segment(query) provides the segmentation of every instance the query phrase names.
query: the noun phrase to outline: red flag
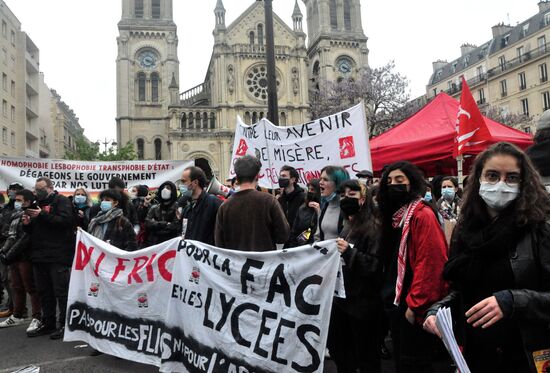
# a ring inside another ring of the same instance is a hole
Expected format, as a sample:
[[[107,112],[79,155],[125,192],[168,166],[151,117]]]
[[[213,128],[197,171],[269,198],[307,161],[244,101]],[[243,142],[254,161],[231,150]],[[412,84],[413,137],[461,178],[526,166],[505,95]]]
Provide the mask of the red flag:
[[[455,152],[454,156],[456,157],[467,152],[469,147],[486,141],[490,140],[491,136],[483,117],[464,78],[462,78],[462,89],[459,110],[457,116],[456,128],[457,134]]]

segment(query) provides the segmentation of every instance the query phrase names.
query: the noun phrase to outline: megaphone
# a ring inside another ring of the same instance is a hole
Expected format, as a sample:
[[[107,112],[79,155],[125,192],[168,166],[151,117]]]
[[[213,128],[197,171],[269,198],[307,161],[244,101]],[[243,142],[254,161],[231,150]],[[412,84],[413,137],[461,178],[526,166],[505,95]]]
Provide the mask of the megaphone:
[[[229,188],[218,181],[215,176],[211,179],[211,180],[207,189],[206,192],[210,194],[224,196],[222,197],[226,197],[230,194],[230,190]]]

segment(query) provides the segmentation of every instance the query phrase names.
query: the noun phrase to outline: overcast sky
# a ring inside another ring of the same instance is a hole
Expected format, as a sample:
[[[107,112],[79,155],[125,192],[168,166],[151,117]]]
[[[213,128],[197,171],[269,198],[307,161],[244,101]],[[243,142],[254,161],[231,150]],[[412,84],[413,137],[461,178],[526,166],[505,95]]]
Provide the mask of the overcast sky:
[[[115,136],[116,94],[116,38],[118,34],[117,24],[121,15],[121,0],[4,0],[22,23],[22,30],[27,32],[40,50],[40,69],[45,75],[46,84],[57,91],[78,116],[88,138],[94,141],[107,136],[113,140]],[[460,56],[459,46],[465,42],[480,45],[491,38],[491,26],[503,21],[515,25],[538,12],[537,0],[425,0],[421,1],[399,0],[361,0],[363,27],[368,39],[370,67],[377,67],[393,59],[399,71],[409,79],[412,98],[425,94],[425,86],[432,72],[432,61],[439,59],[451,60]],[[217,0],[174,0],[174,19],[178,27],[180,70],[180,91],[185,90],[201,83],[205,75],[213,44],[214,8]],[[228,25],[255,0],[223,0],[226,10],[226,24]],[[274,11],[290,25],[295,0],[273,0]],[[300,6],[305,20],[305,5],[299,0]]]

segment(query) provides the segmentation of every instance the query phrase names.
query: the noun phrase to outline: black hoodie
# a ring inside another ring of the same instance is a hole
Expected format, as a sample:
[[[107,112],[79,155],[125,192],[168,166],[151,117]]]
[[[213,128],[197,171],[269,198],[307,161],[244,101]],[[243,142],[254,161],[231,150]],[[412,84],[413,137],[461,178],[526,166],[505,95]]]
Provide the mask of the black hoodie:
[[[145,226],[147,234],[146,246],[154,245],[178,236],[182,230],[178,219],[176,215],[177,203],[177,189],[174,183],[170,181],[166,181],[159,186],[156,199],[159,203],[154,205],[150,208],[145,221]],[[172,194],[170,200],[163,200],[161,197],[161,192],[166,185],[170,186],[172,190]]]

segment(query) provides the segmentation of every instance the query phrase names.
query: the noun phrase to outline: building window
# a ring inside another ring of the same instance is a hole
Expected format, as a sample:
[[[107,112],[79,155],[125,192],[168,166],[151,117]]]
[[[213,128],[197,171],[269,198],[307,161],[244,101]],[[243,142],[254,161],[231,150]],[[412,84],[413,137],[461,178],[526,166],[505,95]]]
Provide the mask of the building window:
[[[485,104],[486,100],[485,101],[484,89],[482,88],[478,91],[479,99],[478,104],[483,105],[481,104]]]
[[[11,121],[14,122],[15,122],[16,118],[15,120],[16,114],[15,108],[12,104],[11,109]]]
[[[522,112],[522,114],[528,117],[529,117],[529,110],[528,99],[526,98],[521,100]]]
[[[8,79],[7,74],[3,73],[2,74],[2,87],[4,91],[7,91],[7,83]]]
[[[146,77],[145,73],[139,73],[138,76],[138,98],[140,102],[146,101]]]
[[[8,53],[7,55],[7,50],[3,48],[2,51],[2,61],[4,65],[7,65],[7,59]]]
[[[135,1],[134,8],[134,14],[135,18],[143,18],[144,14],[144,5],[143,0],[133,0]]]
[[[215,129],[216,127],[216,114],[213,112],[211,112],[210,115],[210,129]]]
[[[152,75],[151,73],[151,86],[152,102],[158,102],[159,100],[159,77],[157,73],[153,73]]]
[[[330,0],[329,7],[330,16],[330,20],[331,28],[335,31],[338,27],[337,14],[337,9],[336,0]]]
[[[546,26],[550,24],[550,12],[546,12],[548,13],[544,14],[544,25]]]
[[[2,21],[2,36],[6,38],[7,36],[7,23],[4,21]]]
[[[8,109],[8,104],[6,100],[3,100],[2,103],[2,110],[3,116],[7,118],[8,112],[7,107]]]
[[[543,109],[545,111],[550,109],[550,92],[548,91],[542,93]]]
[[[527,87],[526,81],[526,77],[525,72],[522,72],[518,74],[519,82],[519,89],[521,90],[525,90]]]
[[[144,158],[144,140],[142,139],[137,139],[136,143],[137,151],[137,156],[139,160],[143,160]]]
[[[255,35],[253,31],[250,31],[249,36],[249,41],[250,45],[254,45],[255,43]]]
[[[280,123],[278,123],[282,126],[286,126],[287,122],[286,114],[285,112],[281,112],[280,115]]]
[[[350,0],[344,0],[344,22],[345,30],[347,31],[351,31],[352,27],[351,14],[351,9]]]
[[[505,70],[506,68],[506,59],[504,55],[502,56],[500,56],[498,60],[499,60],[499,65],[501,69],[501,70]]]
[[[517,53],[517,57],[520,61],[521,63],[522,59],[523,55],[524,55],[524,50],[525,52],[524,46],[521,46],[516,49]]]
[[[522,26],[522,37],[525,37],[527,35],[529,28],[529,23],[527,23]]]
[[[8,142],[8,129],[5,127],[3,127],[2,134],[2,139],[4,144],[7,144]]]
[[[11,34],[11,43],[14,47],[15,45],[15,33],[12,29]]]
[[[507,34],[503,36],[502,41],[502,47],[504,47],[508,45],[509,43],[510,34]]]
[[[546,52],[546,39],[544,35],[538,38],[537,39],[537,44],[539,52],[543,53]]]
[[[433,95],[434,97],[437,96],[437,89],[435,88],[433,88]]]
[[[194,123],[194,114],[192,112],[190,113],[189,114],[188,127],[189,129],[193,129]]]
[[[202,116],[202,128],[203,130],[207,130],[208,128],[208,115],[205,111]]]
[[[16,135],[14,131],[12,131],[11,134],[11,146],[14,147],[15,147],[16,143]]]
[[[161,11],[161,7],[160,0],[152,0],[152,18],[155,19],[160,19]]]
[[[451,67],[452,73],[455,73],[457,68],[457,62],[453,62]]]
[[[15,97],[15,83],[12,79],[11,84],[11,96],[14,97]]]
[[[484,71],[483,66],[479,66],[478,68],[477,66],[477,75],[481,81],[482,77],[483,78]]]
[[[162,143],[161,139],[156,138],[154,142],[155,152],[155,159],[157,160],[161,160],[162,158]]]
[[[182,130],[186,129],[187,127],[187,117],[186,113],[183,113],[181,117],[180,124]]]
[[[259,45],[263,45],[264,43],[264,31],[262,23],[257,26],[258,39],[258,43]]]
[[[539,72],[540,82],[543,83],[547,81],[548,80],[547,67],[546,63],[544,63],[539,65]]]

